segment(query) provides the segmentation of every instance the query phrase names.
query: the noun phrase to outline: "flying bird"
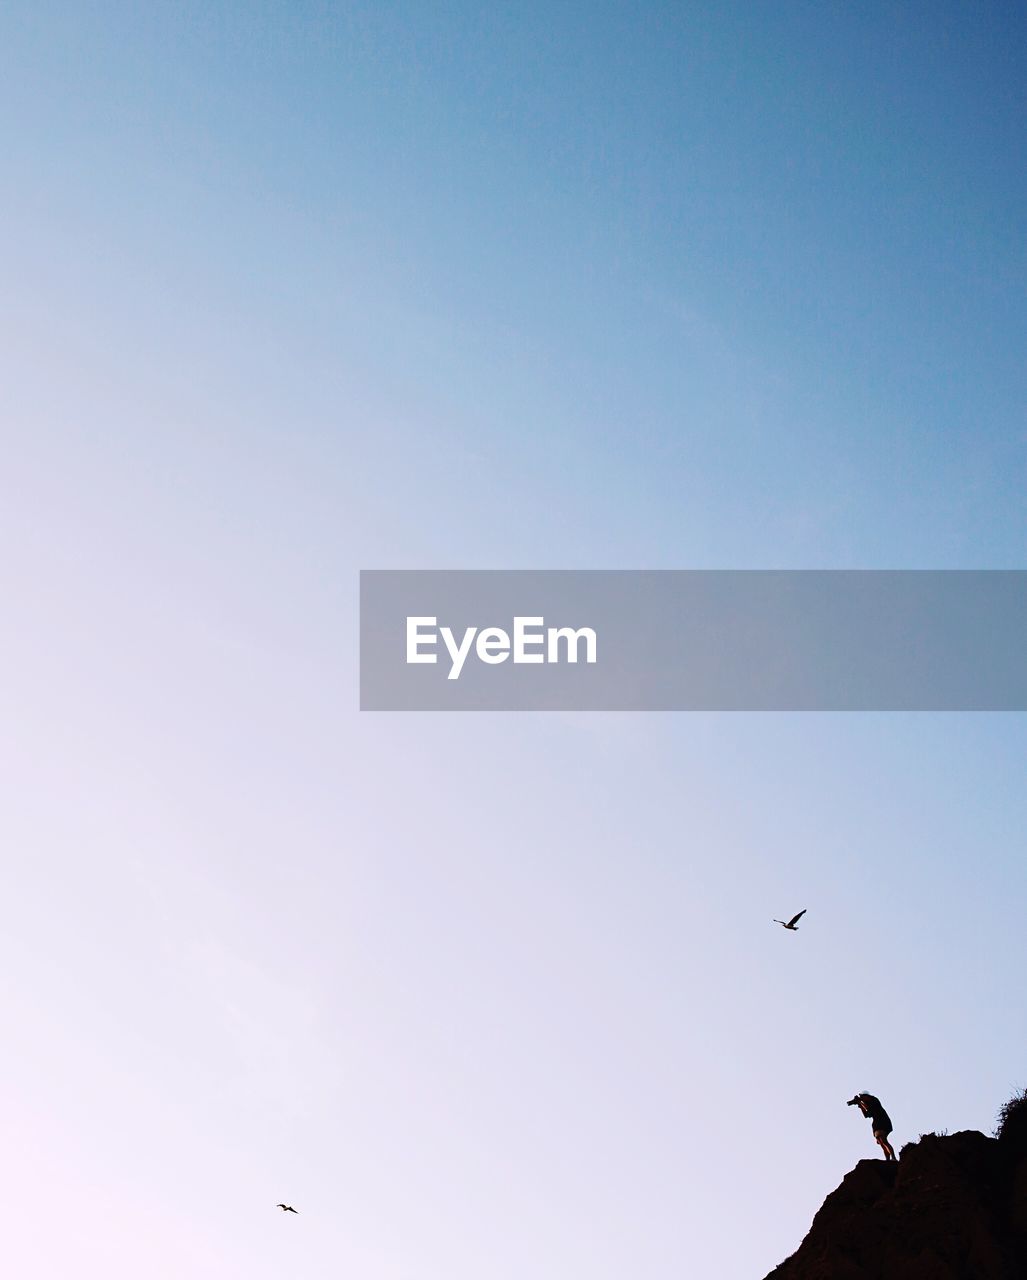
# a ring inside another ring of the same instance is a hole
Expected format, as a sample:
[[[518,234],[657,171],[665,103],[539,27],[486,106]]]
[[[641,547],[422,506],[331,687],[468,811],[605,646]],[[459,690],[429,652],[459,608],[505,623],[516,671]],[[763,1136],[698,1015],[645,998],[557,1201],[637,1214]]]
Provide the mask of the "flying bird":
[[[807,909],[803,909],[787,922],[782,921],[775,918],[773,922],[778,923],[788,930],[797,931],[797,923],[806,912]]]
[[[276,1206],[283,1210],[283,1212],[291,1212],[295,1214],[299,1212],[293,1208],[294,1207],[281,1203]]]

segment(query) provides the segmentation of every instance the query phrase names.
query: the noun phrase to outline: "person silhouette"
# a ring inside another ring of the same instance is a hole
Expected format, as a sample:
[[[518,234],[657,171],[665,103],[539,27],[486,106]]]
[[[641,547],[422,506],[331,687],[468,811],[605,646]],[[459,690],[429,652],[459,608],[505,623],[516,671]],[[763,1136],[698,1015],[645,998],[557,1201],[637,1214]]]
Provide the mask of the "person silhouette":
[[[864,1116],[871,1120],[873,1136],[884,1152],[886,1161],[893,1161],[897,1159],[895,1152],[888,1139],[893,1127],[889,1116],[879,1099],[872,1095],[864,1092],[856,1095],[847,1105],[857,1105]]]

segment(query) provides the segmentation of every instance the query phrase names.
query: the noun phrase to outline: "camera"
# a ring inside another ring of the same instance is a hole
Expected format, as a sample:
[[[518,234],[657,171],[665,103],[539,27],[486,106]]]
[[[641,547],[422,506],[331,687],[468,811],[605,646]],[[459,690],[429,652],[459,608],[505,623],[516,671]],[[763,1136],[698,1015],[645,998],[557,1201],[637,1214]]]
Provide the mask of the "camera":
[[[847,1106],[858,1105],[860,1104],[860,1096],[856,1095],[846,1103]]]

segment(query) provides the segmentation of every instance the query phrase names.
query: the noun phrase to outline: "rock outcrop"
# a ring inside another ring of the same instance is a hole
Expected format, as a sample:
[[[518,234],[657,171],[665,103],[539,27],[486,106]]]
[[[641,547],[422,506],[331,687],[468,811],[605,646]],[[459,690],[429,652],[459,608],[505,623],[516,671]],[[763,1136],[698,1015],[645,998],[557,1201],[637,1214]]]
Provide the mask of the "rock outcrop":
[[[944,1136],[928,1135],[902,1149],[899,1162],[862,1160],[826,1199],[798,1251],[771,1272],[766,1280],[1027,1280],[1027,1155],[1021,1123],[994,1139],[972,1130]]]

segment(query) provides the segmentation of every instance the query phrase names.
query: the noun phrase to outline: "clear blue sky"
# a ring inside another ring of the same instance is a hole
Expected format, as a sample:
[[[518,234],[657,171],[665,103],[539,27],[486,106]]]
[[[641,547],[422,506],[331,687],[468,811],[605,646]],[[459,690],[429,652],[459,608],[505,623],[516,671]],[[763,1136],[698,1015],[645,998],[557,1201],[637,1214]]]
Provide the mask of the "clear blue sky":
[[[0,553],[4,585],[0,838],[5,864],[3,1083],[14,1155],[0,1181],[18,1275],[489,1280],[762,1275],[797,1245],[822,1197],[872,1145],[867,1125],[842,1104],[859,1088],[883,1097],[902,1143],[931,1128],[984,1127],[1024,1075],[1024,720],[1014,716],[361,716],[356,710],[356,573],[366,567],[1025,567],[1024,25],[1021,5],[10,4],[0,19],[3,242]],[[806,907],[803,931],[787,937],[769,919]]]

